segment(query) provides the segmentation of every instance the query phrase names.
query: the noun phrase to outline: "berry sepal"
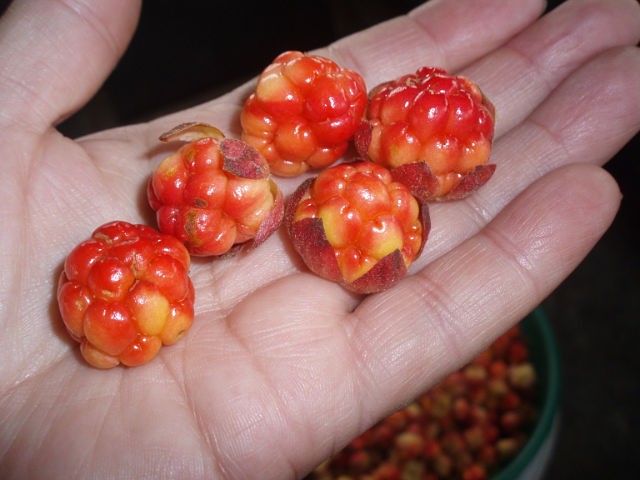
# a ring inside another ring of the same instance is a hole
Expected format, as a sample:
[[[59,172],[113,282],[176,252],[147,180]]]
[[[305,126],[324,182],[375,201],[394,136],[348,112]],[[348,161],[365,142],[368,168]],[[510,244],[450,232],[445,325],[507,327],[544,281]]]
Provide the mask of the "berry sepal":
[[[394,179],[406,185],[416,197],[426,202],[459,200],[466,197],[478,189],[490,179],[496,168],[496,164],[489,164],[479,165],[469,172],[462,174],[450,173],[447,184],[454,184],[450,187],[442,185],[443,181],[433,174],[427,163],[423,162],[416,162],[389,169]]]

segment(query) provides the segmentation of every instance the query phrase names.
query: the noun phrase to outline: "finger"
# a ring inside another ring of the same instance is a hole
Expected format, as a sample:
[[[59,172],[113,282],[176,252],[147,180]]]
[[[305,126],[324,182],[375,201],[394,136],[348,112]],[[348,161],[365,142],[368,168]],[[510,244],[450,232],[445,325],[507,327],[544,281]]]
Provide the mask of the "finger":
[[[139,1],[123,0],[104,1],[94,0],[35,1],[27,0],[17,0],[9,8],[0,23],[0,29],[3,39],[0,49],[0,101],[2,105],[0,120],[7,125],[18,123],[23,127],[35,130],[45,128],[65,117],[85,103],[96,91],[112,69],[124,50],[134,30],[139,9]]]
[[[431,208],[432,228],[425,252],[415,265],[418,269],[476,232],[492,218],[514,197],[536,179],[555,168],[578,162],[602,165],[626,144],[640,128],[640,91],[637,87],[637,80],[640,76],[640,50],[633,46],[603,53],[583,66],[566,79],[530,117],[498,140],[494,147],[493,158],[498,167],[492,179],[478,191],[461,202],[435,205]]]
[[[397,18],[334,43],[328,50],[329,55],[344,64],[359,71],[366,80],[370,88],[378,83],[414,71],[422,65],[433,65],[455,70],[492,50],[535,20],[543,11],[545,2],[538,0],[520,0],[508,2],[497,0],[445,0],[427,2],[404,17]]]
[[[518,124],[534,110],[566,76],[592,57],[613,47],[636,45],[640,37],[640,6],[636,0],[622,0],[614,2],[606,0],[574,0],[565,3],[542,18],[505,45],[461,72],[478,82],[496,107],[496,137]]]
[[[355,312],[354,324],[344,324],[349,328],[362,386],[361,394],[371,408],[373,416],[383,414],[390,403],[396,406],[418,395],[447,373],[463,365],[504,331],[522,318],[546,297],[581,261],[611,223],[619,205],[620,193],[614,180],[603,170],[594,166],[577,165],[556,170],[541,179],[524,192],[481,232],[431,264],[417,275],[406,279],[395,288],[379,295],[368,297]]]
[[[637,81],[640,76],[640,50],[634,47],[627,47],[607,52],[585,65],[560,86],[538,109],[500,142],[498,153],[503,160],[504,172],[498,183],[514,185],[516,191],[520,190],[528,183],[552,169],[569,163],[580,162],[603,165],[640,130],[640,92]],[[486,193],[497,200],[496,186]],[[520,168],[523,163],[527,168]]]

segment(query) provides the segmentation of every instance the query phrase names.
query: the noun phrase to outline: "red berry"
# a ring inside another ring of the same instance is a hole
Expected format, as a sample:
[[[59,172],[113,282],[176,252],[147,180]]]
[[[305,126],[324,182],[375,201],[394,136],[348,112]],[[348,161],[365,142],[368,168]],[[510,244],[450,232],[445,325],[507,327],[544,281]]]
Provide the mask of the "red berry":
[[[484,435],[484,429],[480,426],[476,425],[468,428],[463,432],[463,436],[467,447],[470,451],[477,451],[486,444],[486,439]]]
[[[455,420],[459,422],[463,422],[469,417],[471,409],[470,403],[466,397],[459,397],[454,400],[452,407],[452,414]]]
[[[372,434],[372,442],[379,448],[385,449],[390,447],[393,442],[395,437],[396,431],[388,422],[380,422],[379,424],[371,428]]]
[[[415,195],[426,200],[451,199],[462,198],[486,182],[493,173],[495,166],[487,164],[489,157],[494,130],[494,107],[475,84],[465,77],[450,75],[442,69],[422,67],[413,74],[380,84],[371,91],[366,121],[362,122],[355,135],[355,143],[360,155],[390,168],[395,178],[408,184]]]
[[[62,319],[71,337],[80,343],[81,353],[88,363],[97,368],[109,368],[120,364],[134,366],[146,363],[154,357],[162,346],[175,343],[189,328],[193,319],[194,288],[188,275],[190,258],[186,248],[174,238],[143,225],[134,225],[124,222],[112,222],[96,229],[90,238],[73,249],[66,259],[59,283],[57,297]],[[160,263],[164,268],[157,268]]]
[[[206,124],[191,123],[178,126],[160,137],[164,141],[180,140],[188,142],[175,153],[164,159],[153,174],[148,184],[147,192],[150,205],[155,211],[160,231],[174,236],[184,243],[191,254],[200,256],[221,255],[239,248],[257,246],[269,237],[280,225],[283,213],[283,204],[281,192],[271,178],[268,164],[254,148],[239,140],[225,138],[219,130]]]
[[[487,473],[485,467],[481,465],[477,464],[473,464],[468,467],[463,471],[462,476],[462,480],[485,480],[487,477]]]
[[[516,432],[522,423],[522,418],[520,414],[516,411],[511,410],[503,413],[499,418],[500,426],[504,431],[508,433],[512,433]]]
[[[389,415],[385,420],[384,423],[392,428],[396,432],[403,430],[407,425],[407,418],[404,410],[400,410]]]
[[[512,437],[507,437],[505,438],[501,438],[497,440],[495,445],[498,457],[502,460],[509,459],[515,456],[517,452],[518,452],[522,445],[522,441]]]
[[[390,461],[380,464],[371,474],[371,480],[401,480],[401,473],[397,465]]]
[[[427,438],[425,441],[423,454],[426,459],[433,459],[442,453],[441,443],[437,440],[432,438]]]
[[[348,456],[348,466],[352,471],[359,472],[365,472],[370,468],[372,464],[372,460],[371,456],[367,451],[363,450],[356,450]]]
[[[522,400],[520,396],[516,392],[512,391],[509,391],[503,395],[500,402],[500,408],[504,410],[514,410],[518,408],[522,404]]]
[[[469,384],[474,385],[480,385],[486,380],[487,376],[487,369],[481,365],[472,363],[463,368],[463,374],[465,379]]]
[[[535,369],[530,362],[510,366],[507,373],[509,384],[515,388],[521,390],[528,390],[532,388],[536,381],[536,374]]]
[[[492,378],[496,378],[501,379],[505,378],[507,371],[507,365],[505,361],[499,359],[491,362],[489,366],[489,373]]]
[[[242,139],[257,148],[268,161],[274,174],[284,176],[294,176],[311,169],[320,169],[333,163],[344,154],[351,139],[363,116],[366,107],[367,95],[365,84],[361,76],[355,72],[341,67],[331,60],[317,55],[307,55],[298,51],[289,51],[281,54],[265,69],[259,78],[255,91],[246,100],[241,113]]]
[[[317,177],[304,182],[287,201],[285,217],[285,222],[293,244],[311,271],[322,277],[336,282],[357,293],[373,293],[390,287],[406,274],[407,269],[421,251],[429,231],[428,212],[426,206],[419,203],[404,185],[393,181],[388,170],[371,162],[357,162],[336,165],[325,170]]]
[[[523,342],[519,341],[513,343],[509,346],[508,353],[507,353],[509,361],[514,364],[523,362],[529,359],[529,351],[526,345]]]
[[[433,460],[433,467],[434,471],[438,474],[440,478],[448,478],[451,474],[454,468],[453,461],[450,456],[444,453],[436,456]]]
[[[404,460],[416,458],[423,454],[424,450],[424,440],[422,436],[417,433],[407,431],[398,434],[395,440],[395,452],[400,459]]]

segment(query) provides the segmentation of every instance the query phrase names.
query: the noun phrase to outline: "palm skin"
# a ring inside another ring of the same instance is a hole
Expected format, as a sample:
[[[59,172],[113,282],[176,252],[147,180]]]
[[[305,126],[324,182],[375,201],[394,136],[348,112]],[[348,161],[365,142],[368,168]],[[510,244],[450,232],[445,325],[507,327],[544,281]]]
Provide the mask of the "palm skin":
[[[84,365],[62,327],[53,293],[65,254],[97,226],[113,219],[152,223],[142,192],[149,173],[168,149],[158,146],[157,136],[180,122],[196,120],[214,124],[230,135],[238,135],[237,114],[248,85],[204,105],[151,122],[94,134],[75,142],[58,134],[54,124],[87,101],[113,66],[133,31],[138,5],[128,0],[44,2],[17,1],[0,24],[0,119],[3,133],[0,218],[2,222],[0,290],[0,477],[5,478],[291,478],[300,476],[378,419],[402,405],[472,357],[545,298],[586,255],[614,218],[621,197],[614,180],[600,167],[639,130],[640,95],[633,81],[640,75],[640,56],[637,49],[640,9],[635,1],[574,1],[536,21],[544,7],[539,0],[455,0],[431,2],[411,14],[341,41],[320,52],[362,73],[369,87],[429,62],[472,77],[495,103],[498,119],[493,161],[499,166],[493,179],[481,190],[462,202],[432,206],[433,229],[426,250],[407,278],[388,292],[360,298],[308,273],[279,232],[253,253],[222,260],[195,259],[191,270],[196,290],[196,320],[187,337],[142,368],[99,371]],[[301,180],[277,180],[287,194]]]

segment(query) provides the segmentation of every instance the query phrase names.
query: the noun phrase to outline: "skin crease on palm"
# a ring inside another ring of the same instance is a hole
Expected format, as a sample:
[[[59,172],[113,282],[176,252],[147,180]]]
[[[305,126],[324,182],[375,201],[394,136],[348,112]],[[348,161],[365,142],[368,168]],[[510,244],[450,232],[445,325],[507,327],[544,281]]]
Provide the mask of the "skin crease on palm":
[[[165,349],[147,366],[100,371],[84,365],[61,325],[54,297],[56,280],[66,253],[101,224],[115,219],[152,223],[142,192],[149,173],[173,145],[159,146],[158,135],[181,122],[197,120],[214,124],[231,136],[239,135],[237,114],[252,83],[203,105],[145,123],[97,133],[74,142],[56,132],[55,125],[86,102],[109,74],[133,33],[140,5],[130,0],[17,0],[0,22],[1,219],[0,254],[0,478],[196,478],[280,479],[300,476],[384,415],[391,413],[474,356],[537,305],[578,265],[612,222],[622,198],[615,181],[601,168],[640,128],[639,54],[640,8],[635,0],[571,0],[540,19],[545,5],[539,0],[434,0],[408,14],[342,40],[318,52],[362,73],[369,87],[429,63],[472,77],[495,104],[498,117],[492,161],[498,165],[495,176],[480,191],[460,202],[432,206],[433,229],[423,254],[403,281],[390,290],[363,299],[307,272],[280,231],[252,253],[222,260],[195,259],[191,271],[197,292],[195,325],[181,342]],[[277,180],[286,194],[302,179]]]

